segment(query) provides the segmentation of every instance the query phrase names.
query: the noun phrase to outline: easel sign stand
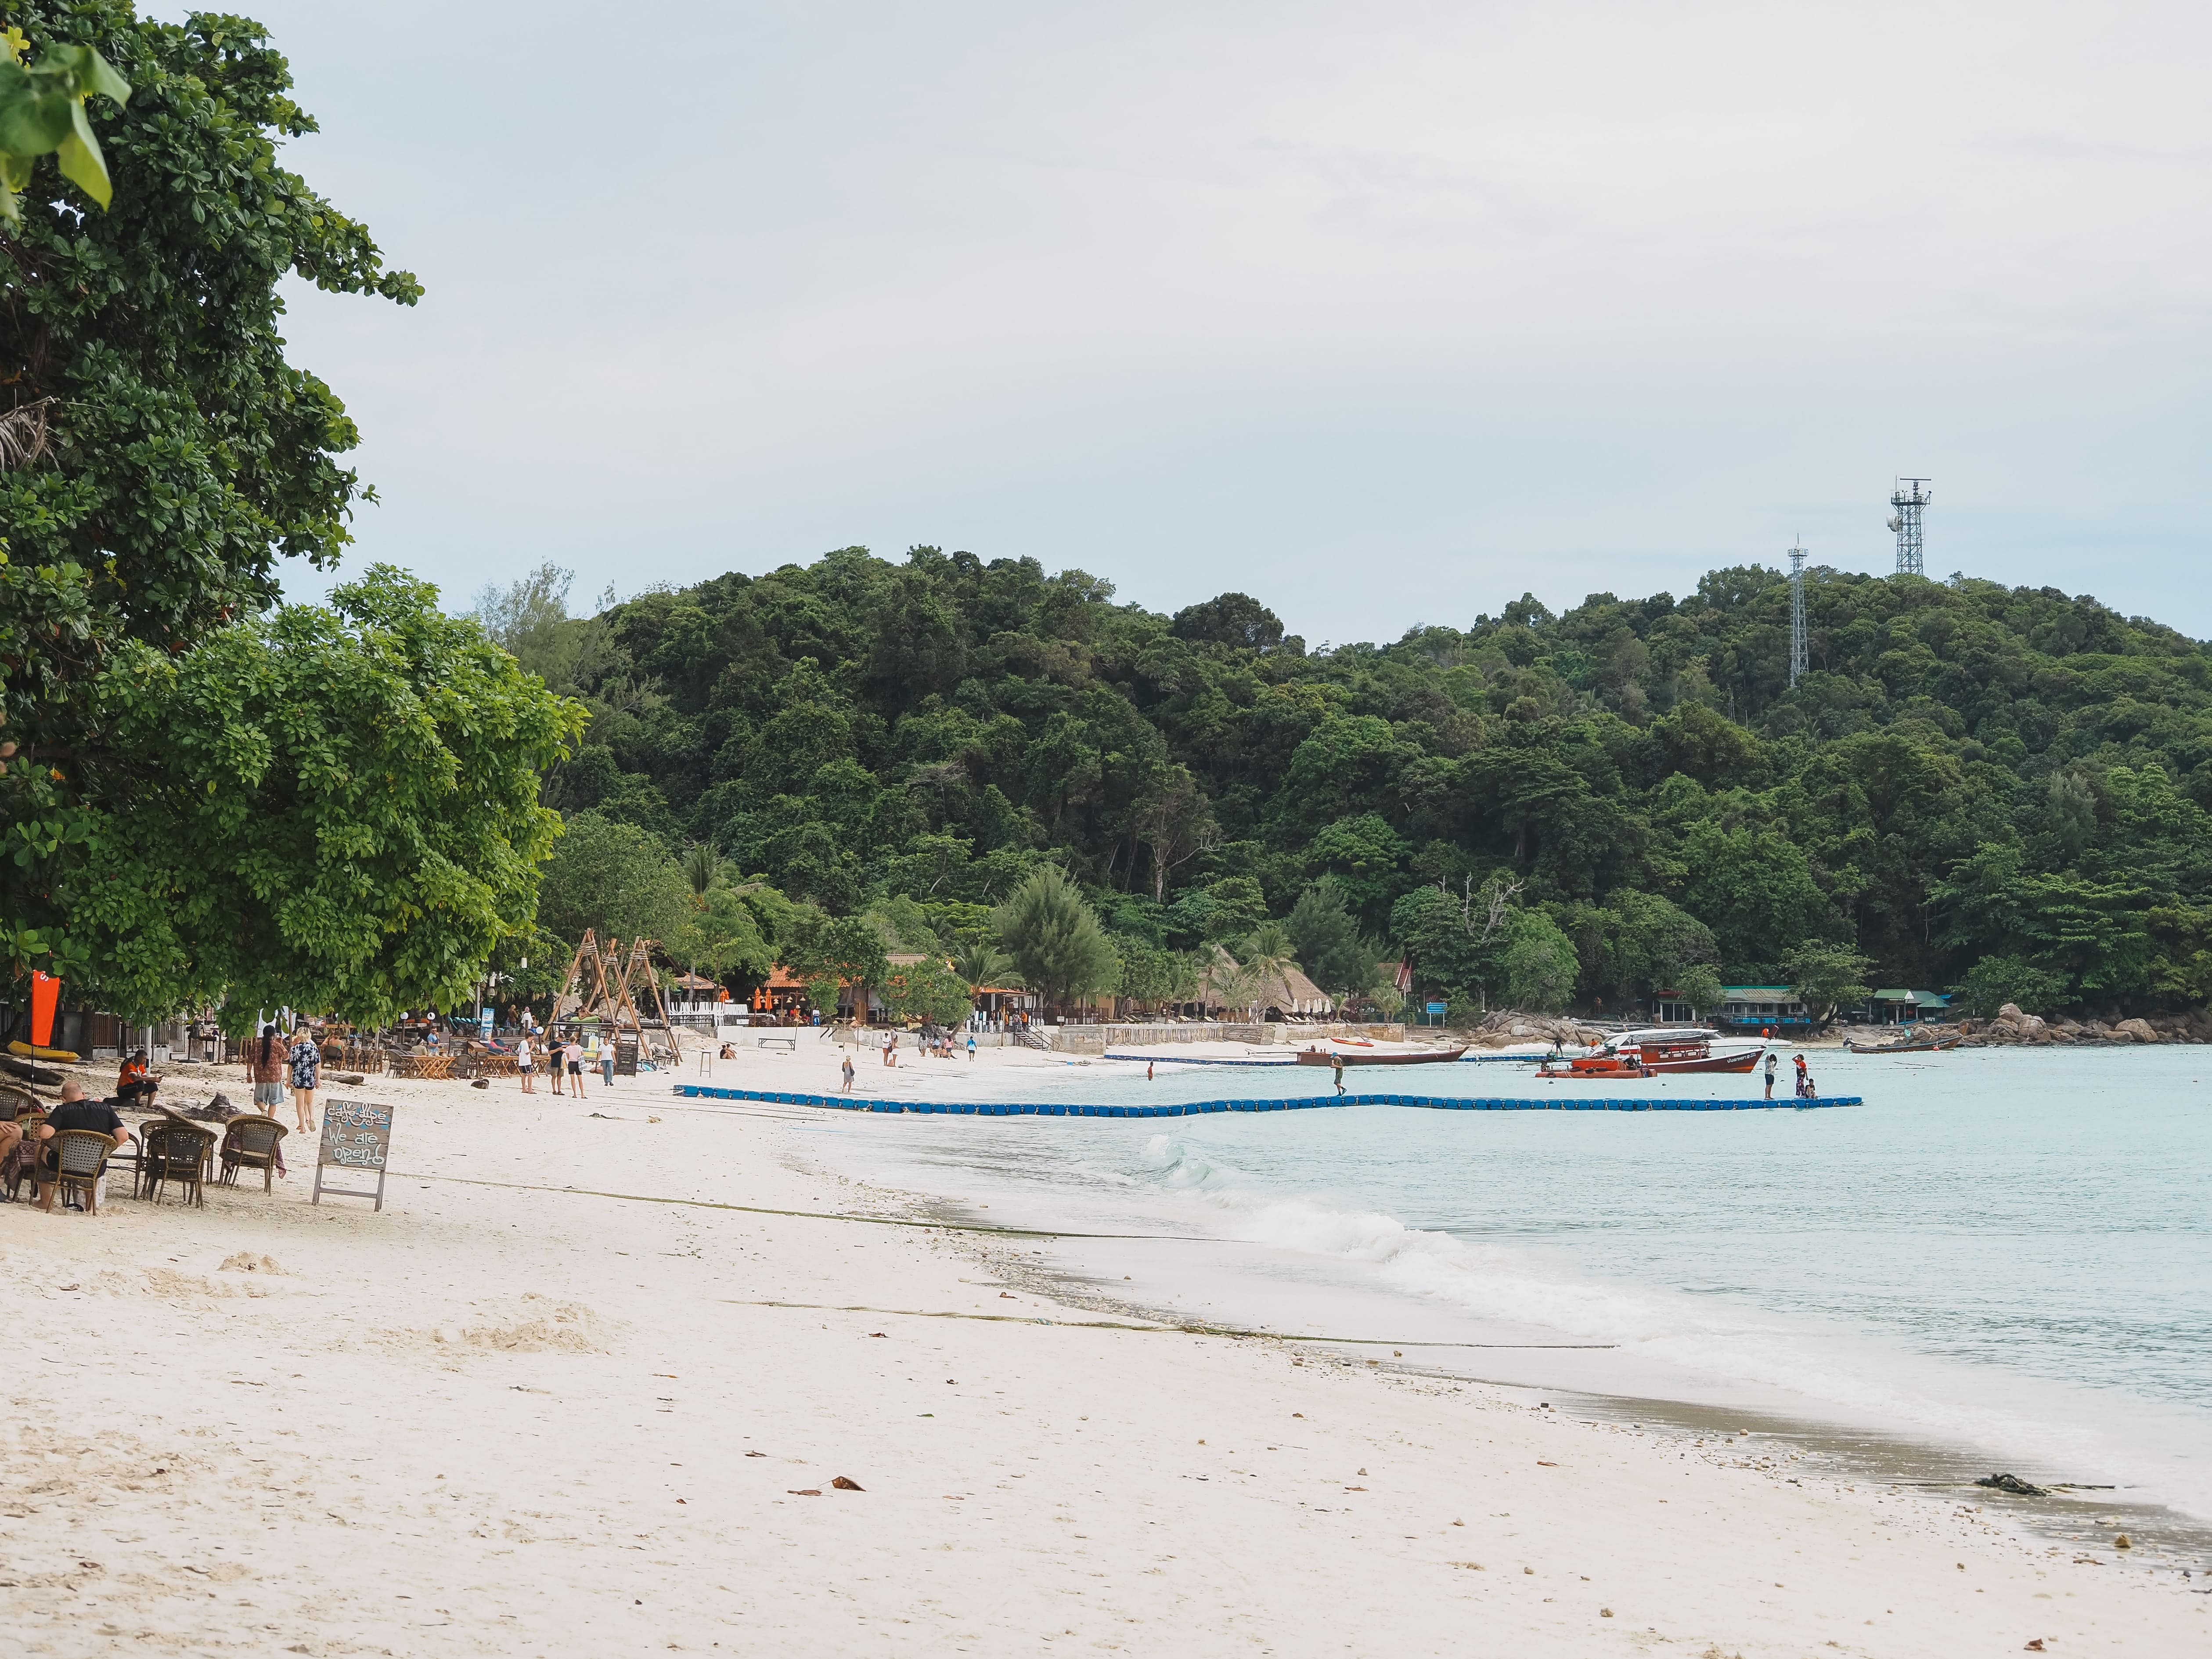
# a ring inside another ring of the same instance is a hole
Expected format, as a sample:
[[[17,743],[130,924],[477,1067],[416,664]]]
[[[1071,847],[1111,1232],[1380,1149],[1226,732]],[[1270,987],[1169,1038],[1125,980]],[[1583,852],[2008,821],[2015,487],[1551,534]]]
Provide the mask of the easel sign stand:
[[[318,1206],[324,1194],[372,1198],[377,1212],[381,1211],[393,1108],[390,1105],[362,1101],[325,1102],[313,1200]],[[377,1184],[374,1190],[341,1188],[325,1185],[325,1170],[374,1170]]]

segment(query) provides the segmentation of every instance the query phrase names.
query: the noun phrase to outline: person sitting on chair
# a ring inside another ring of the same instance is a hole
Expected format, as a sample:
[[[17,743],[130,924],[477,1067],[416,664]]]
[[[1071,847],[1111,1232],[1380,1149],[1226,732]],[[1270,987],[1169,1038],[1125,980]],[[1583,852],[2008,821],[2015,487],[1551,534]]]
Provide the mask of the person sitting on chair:
[[[115,1096],[118,1104],[151,1105],[161,1080],[149,1073],[147,1051],[142,1048],[134,1051],[120,1068]]]
[[[60,1102],[49,1114],[46,1123],[38,1131],[39,1139],[50,1141],[59,1130],[93,1129],[112,1138],[118,1147],[131,1138],[131,1131],[108,1102],[88,1100],[81,1085],[70,1079],[61,1085]],[[51,1213],[57,1180],[51,1178],[57,1173],[58,1161],[52,1148],[41,1149],[37,1168],[40,1208]]]

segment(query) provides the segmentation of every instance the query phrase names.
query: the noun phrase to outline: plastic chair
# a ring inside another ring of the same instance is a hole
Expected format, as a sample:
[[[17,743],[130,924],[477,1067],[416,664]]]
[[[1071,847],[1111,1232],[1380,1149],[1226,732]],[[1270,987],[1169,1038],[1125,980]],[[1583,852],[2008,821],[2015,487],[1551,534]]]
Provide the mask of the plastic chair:
[[[234,1187],[240,1167],[262,1169],[264,1176],[264,1192],[273,1192],[273,1179],[280,1159],[279,1146],[288,1130],[273,1118],[249,1115],[232,1119],[228,1124],[221,1149],[222,1170],[221,1184]]]

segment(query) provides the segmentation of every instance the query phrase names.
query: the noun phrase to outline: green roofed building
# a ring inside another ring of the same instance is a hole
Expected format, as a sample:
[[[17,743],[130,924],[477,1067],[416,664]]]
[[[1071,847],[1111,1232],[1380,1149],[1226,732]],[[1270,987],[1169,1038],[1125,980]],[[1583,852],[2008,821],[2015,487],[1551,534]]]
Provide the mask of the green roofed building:
[[[1948,1017],[1948,996],[1929,991],[1898,988],[1875,990],[1864,1008],[1864,1017],[1873,1023],[1894,1024],[1916,1023],[1924,1020],[1942,1020]]]
[[[1723,986],[1722,1003],[1712,1022],[1722,1029],[1754,1030],[1771,1030],[1777,1034],[1809,1031],[1813,1023],[1809,1011],[1793,988],[1786,985]]]

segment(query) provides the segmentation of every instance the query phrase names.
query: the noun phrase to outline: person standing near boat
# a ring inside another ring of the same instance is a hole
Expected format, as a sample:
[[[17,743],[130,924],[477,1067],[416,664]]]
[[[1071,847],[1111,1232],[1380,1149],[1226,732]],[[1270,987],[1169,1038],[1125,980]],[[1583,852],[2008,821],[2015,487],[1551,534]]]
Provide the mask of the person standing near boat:
[[[1778,1062],[1776,1054],[1770,1049],[1765,1054],[1764,1068],[1765,1084],[1765,1098],[1770,1102],[1772,1098]]]

